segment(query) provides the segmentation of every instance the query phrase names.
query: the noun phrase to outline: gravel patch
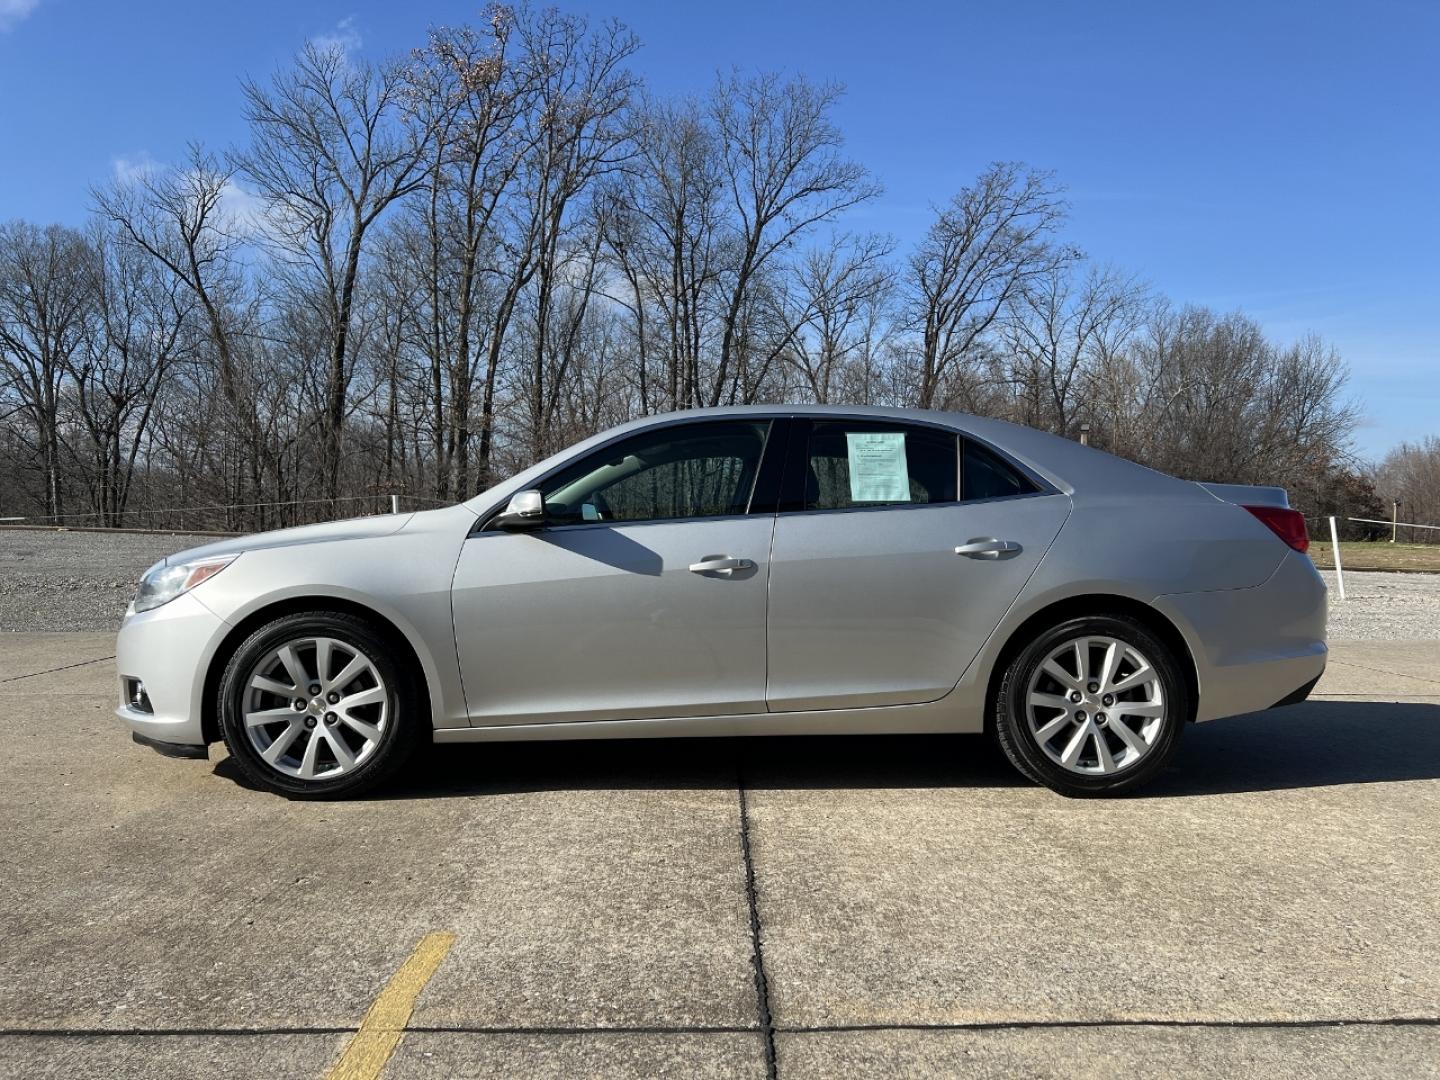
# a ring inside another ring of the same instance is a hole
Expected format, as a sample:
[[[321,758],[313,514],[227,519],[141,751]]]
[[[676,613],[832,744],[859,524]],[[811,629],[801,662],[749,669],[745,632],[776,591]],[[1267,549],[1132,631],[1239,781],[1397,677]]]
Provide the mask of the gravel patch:
[[[67,631],[116,631],[134,592],[141,573],[166,555],[214,541],[218,537],[181,534],[140,534],[0,529],[0,632]]]
[[[1328,637],[1332,640],[1430,640],[1440,638],[1440,574],[1345,571],[1346,599],[1340,601],[1335,572],[1321,570],[1329,590]]]
[[[212,541],[214,536],[63,532],[0,529],[0,632],[29,631],[104,631],[117,629],[141,572],[166,555]],[[1440,638],[1440,574],[1346,572],[1347,599],[1340,602],[1333,571],[1321,571],[1330,589],[1329,637],[1334,640],[1428,640]]]

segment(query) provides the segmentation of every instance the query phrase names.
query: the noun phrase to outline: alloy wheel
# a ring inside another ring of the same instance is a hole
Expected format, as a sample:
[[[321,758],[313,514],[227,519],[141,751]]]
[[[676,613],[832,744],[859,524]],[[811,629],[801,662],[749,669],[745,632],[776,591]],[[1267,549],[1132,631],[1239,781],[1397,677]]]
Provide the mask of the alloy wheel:
[[[1025,712],[1029,733],[1049,759],[1069,772],[1092,776],[1105,776],[1131,769],[1151,753],[1164,729],[1168,710],[1160,675],[1149,659],[1134,646],[1111,636],[1093,635],[1069,639],[1052,650],[1032,675],[1027,690]]]
[[[334,637],[311,636],[293,639],[267,652],[249,671],[244,685],[242,707],[245,733],[251,747],[270,768],[300,780],[331,780],[354,771],[376,751],[389,721],[389,692],[376,664],[357,647]]]

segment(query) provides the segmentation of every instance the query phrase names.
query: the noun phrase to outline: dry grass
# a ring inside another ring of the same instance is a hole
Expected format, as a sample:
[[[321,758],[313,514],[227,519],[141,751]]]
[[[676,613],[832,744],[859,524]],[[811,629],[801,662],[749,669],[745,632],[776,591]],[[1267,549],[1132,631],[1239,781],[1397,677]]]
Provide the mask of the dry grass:
[[[1440,572],[1440,544],[1432,545],[1379,542],[1363,542],[1341,541],[1341,556],[1343,568],[1347,570],[1388,570],[1420,572]],[[1330,541],[1313,540],[1308,551],[1317,567],[1333,569],[1334,561]]]

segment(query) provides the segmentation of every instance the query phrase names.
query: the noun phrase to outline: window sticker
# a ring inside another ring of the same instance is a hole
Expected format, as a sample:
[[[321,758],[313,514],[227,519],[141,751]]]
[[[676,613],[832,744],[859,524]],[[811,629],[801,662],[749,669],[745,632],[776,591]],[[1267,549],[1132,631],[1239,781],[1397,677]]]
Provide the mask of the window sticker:
[[[850,492],[851,502],[911,502],[904,432],[847,432]]]

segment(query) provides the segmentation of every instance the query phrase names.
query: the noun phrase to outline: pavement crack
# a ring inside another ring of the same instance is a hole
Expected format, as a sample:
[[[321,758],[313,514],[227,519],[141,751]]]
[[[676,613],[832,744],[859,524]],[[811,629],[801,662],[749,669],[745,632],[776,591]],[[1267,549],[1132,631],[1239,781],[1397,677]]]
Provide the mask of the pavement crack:
[[[988,1031],[1105,1028],[1240,1029],[1295,1029],[1361,1027],[1440,1027],[1440,1016],[1405,1016],[1401,1017],[1347,1017],[1276,1019],[1121,1018],[1072,1019],[1068,1020],[1027,1019],[995,1021],[921,1022],[895,1022],[785,1026],[774,1029],[780,1033],[796,1035],[904,1031]]]
[[[7,677],[0,679],[0,683],[7,683],[90,665],[116,659],[114,655],[78,662],[38,672],[33,672],[20,675]]]
[[[752,957],[759,1023],[763,1039],[768,1080],[777,1080],[778,1068],[774,1023],[769,1000],[768,980],[764,963],[762,932],[757,896],[756,878],[750,832],[748,802],[742,766],[737,761],[736,776],[740,823],[740,842],[744,865],[752,944]]]
[[[904,1031],[915,1032],[973,1032],[1021,1030],[1105,1028],[1147,1028],[1237,1030],[1290,1029],[1440,1027],[1440,1015],[1384,1017],[1332,1017],[1281,1019],[1120,1018],[1058,1020],[1034,1019],[991,1021],[788,1025],[771,1028],[772,1034],[799,1035]],[[93,1028],[0,1027],[0,1038],[85,1038],[319,1036],[356,1033],[360,1028],[352,1025],[237,1027],[201,1026]],[[730,1025],[513,1025],[457,1024],[449,1025],[406,1025],[406,1034],[524,1036],[649,1035],[653,1036],[753,1034],[755,1028]]]
[[[1328,662],[1342,666],[1346,666],[1373,673],[1382,674],[1393,677],[1440,685],[1440,681],[1423,676],[1390,671],[1378,668],[1348,660],[1341,660],[1329,659]]]

